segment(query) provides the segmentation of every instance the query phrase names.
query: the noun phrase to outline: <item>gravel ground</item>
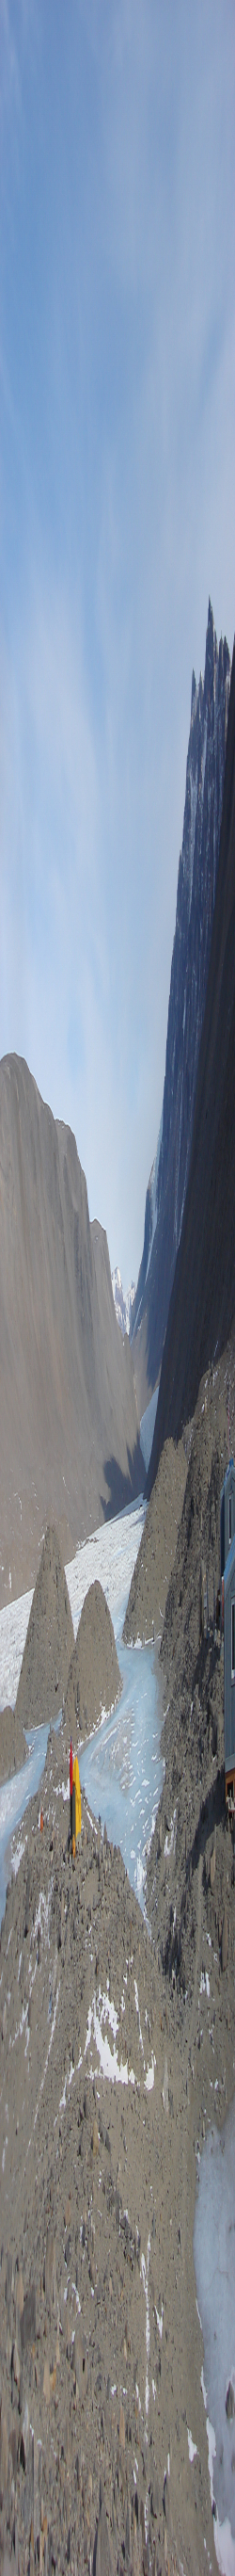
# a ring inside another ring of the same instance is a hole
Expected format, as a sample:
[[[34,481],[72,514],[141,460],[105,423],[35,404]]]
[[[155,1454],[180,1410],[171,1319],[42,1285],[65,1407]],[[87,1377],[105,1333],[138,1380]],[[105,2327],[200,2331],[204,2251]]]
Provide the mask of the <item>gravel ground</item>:
[[[20,2571],[82,2569],[163,2571],[199,2576],[205,2563],[216,2566],[208,2468],[206,2421],[201,2385],[203,2346],[195,2292],[193,2232],[198,2153],[214,2114],[221,2128],[234,2085],[232,2035],[234,2003],[235,1902],[233,1841],[225,1818],[223,1757],[223,1669],[212,1617],[213,1577],[218,1571],[219,1497],[227,1433],[227,1372],[230,1379],[230,1417],[234,1406],[233,1352],[200,1392],[194,1424],[187,1427],[183,1505],[166,1607],[161,1653],[166,1709],[164,1725],[165,1782],[149,1858],[147,1898],[151,1937],[130,1887],[120,1855],[91,1823],[83,1797],[82,1836],[74,1864],[68,1854],[68,1775],[59,1738],[49,1738],[43,1789],[44,1832],[39,1831],[37,1801],[26,1811],[18,1875],[9,1887],[1,1938],[0,1983],[1,2077],[0,2124],[1,2186],[0,2364],[1,2389],[0,2550]],[[200,1562],[208,1568],[210,1631],[199,1643]]]

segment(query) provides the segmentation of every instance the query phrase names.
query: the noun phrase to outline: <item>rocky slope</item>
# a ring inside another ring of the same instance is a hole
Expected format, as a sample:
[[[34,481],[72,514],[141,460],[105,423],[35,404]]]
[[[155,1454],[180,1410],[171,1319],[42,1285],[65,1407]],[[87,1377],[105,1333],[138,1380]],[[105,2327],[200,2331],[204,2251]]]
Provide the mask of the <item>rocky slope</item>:
[[[196,1077],[207,985],[219,850],[230,683],[230,660],[226,640],[217,645],[212,608],[209,601],[204,678],[200,675],[198,688],[193,671],[182,850],[179,861],[175,933],[172,960],[162,1118],[157,1153],[147,1190],[143,1255],[131,1320],[131,1332],[140,1412],[159,1375],[171,1291],[180,1236],[190,1160]]]
[[[120,1508],[142,1484],[133,1363],[127,1338],[123,1346],[115,1316],[107,1240],[97,1221],[90,1225],[86,1183],[78,1158],[75,1137],[45,1106],[25,1063],[15,1056],[4,1057],[0,1066],[0,1210],[1,1232],[0,1326],[1,1449],[0,1458],[0,1604],[34,1582],[45,1522],[57,1520],[64,1560],[71,1558],[73,1546],[111,1510]]]
[[[164,1349],[154,1437],[147,1483],[149,1492],[155,1479],[162,1446],[170,1433],[176,1440],[184,1422],[194,1409],[200,1377],[216,1351],[222,1351],[230,1331],[235,1310],[235,1213],[234,1184],[235,1132],[235,653],[234,647],[231,680],[220,850],[205,1010],[199,1057],[188,1185]]]
[[[203,2346],[195,2289],[193,2231],[198,2156],[215,2107],[219,2132],[234,2085],[231,2027],[233,2023],[235,1934],[235,1866],[232,1839],[225,1818],[223,1760],[223,1669],[214,1633],[213,1588],[219,1558],[219,1495],[227,1444],[227,1385],[229,1376],[232,1438],[235,1426],[235,1336],[222,1360],[200,1389],[194,1422],[188,1425],[182,1513],[178,1511],[179,1456],[171,1449],[171,1495],[178,1532],[166,1607],[161,1654],[166,1710],[164,1729],[165,1781],[148,1863],[147,1898],[151,1940],[119,1855],[90,1821],[83,1795],[81,1846],[72,1865],[68,1850],[69,1801],[65,1806],[60,1737],[50,1734],[43,1786],[44,1833],[38,1833],[38,1798],[25,1813],[18,1873],[8,1887],[0,1956],[1,2064],[0,2125],[1,2189],[0,2340],[0,2561],[25,2576],[25,2569],[98,2576],[120,2576],[124,2565],[136,2576],[200,2575],[205,2556],[216,2569],[202,2384]],[[202,1554],[208,1572],[209,1634],[199,1643],[199,1574]],[[156,1561],[161,1545],[162,1512],[158,1511],[155,1530]]]
[[[183,2562],[189,2576],[199,2576],[206,2548],[214,2564],[205,2416],[201,2387],[202,2339],[196,2310],[192,2247],[196,2145],[200,2112],[200,2058],[192,2088],[193,2134],[190,2127],[187,2073],[192,2004],[185,2005],[180,1979],[172,1988],[155,1942],[156,1908],[152,1945],[120,1857],[89,1823],[84,1799],[82,1847],[74,1866],[68,1861],[66,1813],[57,1790],[56,1749],[49,1747],[44,1785],[44,1831],[39,1836],[37,1803],[28,1811],[20,1869],[8,1893],[1,1943],[2,2068],[0,2114],[1,2174],[0,2366],[1,2382],[0,2455],[0,2543],[18,2574],[51,2568],[119,2576],[126,2563],[133,2576],[173,2576]],[[225,2013],[215,2037],[229,2088],[231,2057]],[[188,2425],[197,2447],[192,2469],[189,2456]],[[197,1993],[201,1970],[201,1940],[197,1951]],[[228,1972],[225,1997],[227,2013],[231,1986]]]

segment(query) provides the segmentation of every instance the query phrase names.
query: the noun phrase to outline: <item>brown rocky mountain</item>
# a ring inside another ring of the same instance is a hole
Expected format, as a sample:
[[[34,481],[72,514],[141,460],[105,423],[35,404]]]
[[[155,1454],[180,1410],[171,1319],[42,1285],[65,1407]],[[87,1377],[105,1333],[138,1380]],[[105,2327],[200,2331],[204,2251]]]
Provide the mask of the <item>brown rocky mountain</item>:
[[[149,1494],[156,1476],[162,1445],[169,1434],[177,1439],[184,1423],[194,1410],[200,1379],[209,1362],[226,1347],[235,1311],[235,1200],[234,1181],[235,1159],[235,648],[234,644],[231,681],[219,861],[204,1020],[199,1056],[189,1177],[163,1355],[156,1422],[147,1485]]]
[[[35,1580],[46,1522],[56,1521],[64,1561],[72,1555],[75,1544],[113,1510],[119,1510],[142,1486],[142,1472],[133,1365],[128,1339],[123,1342],[116,1322],[106,1235],[96,1221],[90,1225],[86,1181],[78,1157],[74,1134],[45,1105],[24,1060],[9,1054],[0,1063],[0,1219],[1,1223],[0,1336],[1,1440],[0,1457],[0,1604]]]

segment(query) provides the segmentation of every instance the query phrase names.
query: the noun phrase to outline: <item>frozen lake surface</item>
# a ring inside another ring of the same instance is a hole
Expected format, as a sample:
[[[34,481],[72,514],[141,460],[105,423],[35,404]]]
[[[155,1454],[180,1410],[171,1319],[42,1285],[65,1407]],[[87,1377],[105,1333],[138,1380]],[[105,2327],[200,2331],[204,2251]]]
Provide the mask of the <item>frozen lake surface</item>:
[[[221,2134],[214,2127],[208,2134],[200,2161],[194,2228],[194,2257],[198,2304],[203,2334],[204,2350],[203,2393],[206,2406],[211,2500],[215,2502],[214,2537],[217,2560],[222,2576],[235,2576],[235,2101],[233,2101]],[[226,2410],[229,2386],[231,2391],[228,2416]]]
[[[161,1793],[163,1770],[160,1741],[162,1719],[160,1687],[158,1683],[153,1646],[141,1650],[124,1648],[117,1636],[117,1647],[123,1682],[122,1698],[114,1715],[104,1721],[98,1732],[91,1737],[80,1758],[80,1773],[93,1814],[101,1819],[102,1827],[106,1821],[109,1838],[120,1846],[131,1883],[143,1906],[146,1855]]]
[[[120,1845],[129,1875],[143,1905],[146,1853],[161,1791],[163,1768],[160,1752],[161,1704],[156,1657],[151,1643],[141,1651],[125,1649],[122,1643],[122,1630],[131,1578],[145,1517],[145,1508],[141,1497],[136,1505],[92,1535],[78,1550],[72,1564],[66,1568],[74,1628],[76,1634],[84,1597],[96,1575],[102,1583],[112,1616],[123,1683],[122,1699],[115,1714],[106,1720],[84,1748],[80,1758],[81,1778],[95,1815],[100,1815],[112,1840]],[[48,1728],[32,1729],[30,1758],[22,1771],[0,1789],[0,1914],[4,1911],[6,1880],[9,1868],[8,1846],[11,1835],[21,1825],[26,1805],[39,1785],[44,1765]],[[0,1619],[0,1704],[15,1700],[32,1596],[31,1592],[2,1611]]]

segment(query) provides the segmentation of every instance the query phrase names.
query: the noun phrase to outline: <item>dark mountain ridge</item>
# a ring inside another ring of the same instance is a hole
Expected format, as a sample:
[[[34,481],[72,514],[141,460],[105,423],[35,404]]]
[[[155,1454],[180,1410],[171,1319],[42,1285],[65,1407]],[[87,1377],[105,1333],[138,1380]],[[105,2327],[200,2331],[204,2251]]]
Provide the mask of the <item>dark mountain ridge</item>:
[[[157,1152],[146,1195],[144,1248],[131,1321],[131,1335],[140,1413],[159,1375],[174,1271],[181,1230],[189,1169],[197,1068],[206,994],[219,852],[230,683],[230,659],[226,639],[217,644],[212,608],[209,600],[205,660],[204,683],[200,674],[198,688],[193,671],[182,850],[179,861],[176,916],[171,973],[162,1120]]]
[[[198,1066],[189,1177],[165,1339],[155,1429],[146,1490],[152,1489],[164,1440],[171,1434],[175,1440],[194,1410],[201,1374],[227,1343],[235,1311],[235,1198],[234,1181],[235,1159],[235,647],[234,643],[230,693],[220,847],[205,1010]]]

